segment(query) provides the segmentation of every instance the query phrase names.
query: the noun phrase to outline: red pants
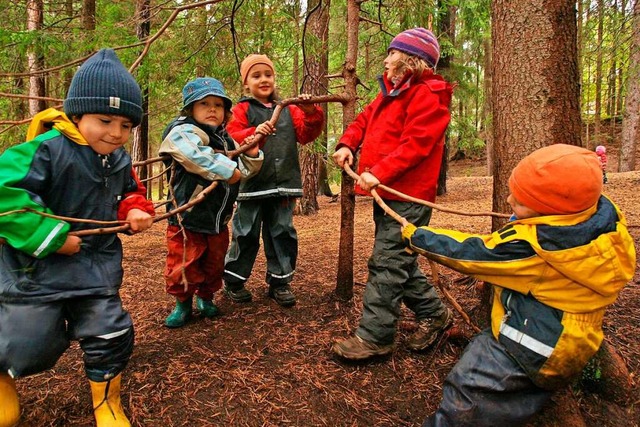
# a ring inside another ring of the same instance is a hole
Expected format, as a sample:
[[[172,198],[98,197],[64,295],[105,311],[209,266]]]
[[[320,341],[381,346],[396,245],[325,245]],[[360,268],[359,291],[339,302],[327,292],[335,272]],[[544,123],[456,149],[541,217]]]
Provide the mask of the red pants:
[[[180,301],[184,301],[196,294],[204,300],[211,300],[215,292],[221,289],[225,257],[229,243],[229,233],[227,227],[220,233],[215,235],[191,232],[187,230],[180,231],[180,227],[169,225],[167,229],[167,246],[168,250],[164,275],[165,276],[167,293],[174,296]],[[184,281],[185,276],[187,282],[186,287]]]

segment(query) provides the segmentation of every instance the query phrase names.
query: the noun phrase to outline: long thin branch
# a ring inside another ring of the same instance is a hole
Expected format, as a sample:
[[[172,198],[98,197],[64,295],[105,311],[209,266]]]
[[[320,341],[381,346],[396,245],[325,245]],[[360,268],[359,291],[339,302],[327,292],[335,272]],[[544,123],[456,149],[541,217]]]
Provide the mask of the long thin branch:
[[[338,102],[343,103],[347,101],[346,95],[341,94],[335,94],[331,95],[326,95],[314,96],[307,98],[294,97],[285,99],[278,102],[269,121],[273,126],[275,126],[283,109],[288,105],[301,104],[318,104],[330,102]],[[260,134],[256,134],[253,143],[241,145],[238,149],[229,151],[226,154],[231,158],[236,157],[258,144],[265,137]],[[170,159],[170,156],[160,156],[145,160],[133,163],[133,167],[139,167],[161,161]]]
[[[492,216],[504,218],[509,218],[510,215],[492,212],[474,212],[462,211],[445,207],[441,205],[407,195],[403,193],[383,185],[379,184],[377,187],[402,198],[408,201],[424,205],[443,212],[466,216]],[[356,182],[360,177],[351,168],[348,164],[345,163],[344,169]],[[387,207],[388,211],[384,210],[399,222],[402,222],[400,216]],[[374,189],[370,192],[377,202],[379,197]],[[383,202],[380,206],[384,208],[387,205]]]
[[[439,279],[438,273],[439,269],[437,264],[432,260],[427,258],[429,263],[432,275],[432,280],[441,291],[445,297],[459,313],[465,322],[471,326],[476,332],[480,332],[480,329],[473,323],[468,315],[462,307],[448,291],[444,288]],[[386,204],[379,195],[375,188],[369,190],[374,199],[381,207],[384,211],[398,222],[402,223],[403,218]],[[345,163],[345,170],[354,180],[358,180],[359,176],[353,172],[349,166]]]
[[[161,36],[182,11],[190,9],[197,8],[211,4],[218,3],[224,0],[207,0],[175,8],[170,16],[156,33],[151,37],[146,39],[144,43],[144,48],[134,63],[130,66],[129,71],[131,72],[136,69],[147,54],[152,43]]]
[[[214,182],[200,192],[196,197],[180,207],[172,210],[161,215],[154,217],[153,222],[155,223],[185,211],[189,209],[193,206],[201,202],[207,195],[213,191],[218,184],[218,180]],[[87,230],[81,230],[68,233],[71,235],[82,236],[104,234],[122,232],[129,230],[130,228],[129,224],[117,227],[102,228]]]

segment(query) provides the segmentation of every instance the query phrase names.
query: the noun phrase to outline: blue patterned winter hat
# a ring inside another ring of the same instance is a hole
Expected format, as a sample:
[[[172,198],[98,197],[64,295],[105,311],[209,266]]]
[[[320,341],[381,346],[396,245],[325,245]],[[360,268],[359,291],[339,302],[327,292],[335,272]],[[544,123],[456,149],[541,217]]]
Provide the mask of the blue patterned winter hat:
[[[211,95],[222,98],[225,104],[225,109],[231,111],[232,101],[226,94],[223,86],[221,82],[214,78],[206,77],[200,77],[202,78],[197,78],[187,83],[182,90],[183,100],[183,109],[187,107],[192,103]]]

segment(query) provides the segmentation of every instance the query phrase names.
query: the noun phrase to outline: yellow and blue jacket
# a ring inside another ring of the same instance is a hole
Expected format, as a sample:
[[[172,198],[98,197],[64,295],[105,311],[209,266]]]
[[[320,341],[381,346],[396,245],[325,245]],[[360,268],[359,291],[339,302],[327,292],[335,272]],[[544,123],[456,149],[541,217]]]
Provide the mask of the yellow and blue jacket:
[[[424,227],[417,228],[411,223],[403,229],[403,238],[410,249],[446,266],[495,285],[492,313],[492,333],[527,373],[534,383],[545,389],[553,389],[565,384],[580,372],[598,349],[603,339],[602,323],[606,307],[614,302],[623,286],[634,276],[636,257],[633,239],[628,233],[624,216],[616,205],[605,196],[601,196],[597,204],[582,212],[570,215],[543,216],[513,221],[491,235],[478,235],[449,230]]]

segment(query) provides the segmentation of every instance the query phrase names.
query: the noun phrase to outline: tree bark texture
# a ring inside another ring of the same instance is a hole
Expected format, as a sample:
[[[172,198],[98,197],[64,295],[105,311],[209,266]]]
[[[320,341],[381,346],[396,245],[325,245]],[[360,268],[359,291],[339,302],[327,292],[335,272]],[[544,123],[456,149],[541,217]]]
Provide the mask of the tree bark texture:
[[[521,159],[534,150],[556,143],[580,145],[579,75],[577,65],[577,39],[575,2],[570,0],[536,0],[521,2],[494,0],[492,6],[493,79],[492,84],[494,161],[493,211],[508,213],[510,209],[506,201],[508,194],[508,178],[512,170]],[[503,225],[505,220],[501,218],[492,218],[494,230]]]
[[[46,103],[42,100],[36,98],[41,97],[45,97],[45,80],[43,74],[38,74],[44,67],[44,57],[41,51],[40,45],[36,40],[30,47],[27,54],[28,70],[31,74],[29,78],[29,96],[34,98],[29,99],[29,114],[33,116],[46,108]],[[43,0],[27,0],[27,30],[31,32],[36,32],[41,30],[43,25]]]
[[[343,170],[341,185],[341,218],[339,255],[337,273],[336,295],[338,299],[347,300],[353,297],[353,262],[355,201],[354,182]],[[345,87],[345,93],[349,99],[343,108],[343,130],[355,119],[357,77],[356,72],[356,63],[358,51],[359,18],[360,6],[359,0],[347,0],[347,50],[343,72]]]
[[[632,32],[632,37],[630,45],[630,54],[627,84],[627,92],[623,117],[619,165],[619,171],[623,172],[635,170],[635,157],[640,119],[640,0],[636,0],[633,7]]]
[[[330,1],[320,2],[316,0],[307,4],[310,12],[307,30],[307,48],[305,57],[304,78],[302,92],[314,95],[327,95],[328,81],[327,75],[328,63],[328,45],[329,13]],[[304,146],[299,150],[303,187],[303,195],[300,201],[300,212],[304,215],[316,213],[320,207],[317,200],[319,185],[319,172],[320,166],[323,162],[323,152],[319,152],[317,147],[326,147],[327,133],[327,123],[325,119],[324,129],[319,139],[324,142],[320,144],[311,143]],[[323,103],[322,107],[326,118],[327,112],[327,105]]]
[[[143,116],[140,124],[133,133],[133,137],[131,155],[134,162],[146,160],[149,154],[149,122],[148,118],[149,100],[148,80],[145,75],[142,76],[138,75],[137,78],[142,87],[142,100]],[[137,27],[136,32],[138,40],[145,40],[150,34],[150,0],[137,0],[136,5]],[[146,165],[138,170],[139,178],[145,180],[151,175],[148,171],[153,168],[153,165]],[[151,198],[152,186],[150,182],[147,185],[147,196]],[[162,163],[158,165],[162,168]]]

